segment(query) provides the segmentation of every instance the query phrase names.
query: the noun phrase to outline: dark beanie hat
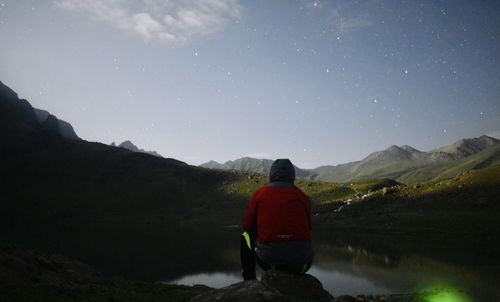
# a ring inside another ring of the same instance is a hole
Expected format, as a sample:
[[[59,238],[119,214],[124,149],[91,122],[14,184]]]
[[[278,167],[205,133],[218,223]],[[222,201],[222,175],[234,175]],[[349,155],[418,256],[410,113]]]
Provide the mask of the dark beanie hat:
[[[269,177],[269,183],[278,182],[285,182],[293,184],[295,177],[295,169],[293,165],[289,159],[276,159],[273,163],[270,170]]]

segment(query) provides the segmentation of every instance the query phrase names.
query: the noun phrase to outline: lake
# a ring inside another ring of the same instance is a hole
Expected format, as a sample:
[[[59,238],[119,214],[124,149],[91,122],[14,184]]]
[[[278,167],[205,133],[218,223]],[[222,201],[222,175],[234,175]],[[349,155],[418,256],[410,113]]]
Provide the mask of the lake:
[[[448,234],[422,238],[403,232],[363,231],[335,232],[330,229],[316,228],[313,233],[316,254],[313,266],[308,273],[318,278],[332,295],[382,294],[405,293],[433,289],[450,289],[465,292],[471,299],[464,301],[500,301],[500,260],[495,253],[497,241],[492,240],[490,246],[480,245],[473,236],[468,242],[461,238],[455,240]],[[152,227],[150,232],[137,231],[123,223],[117,226],[123,236],[116,236],[116,232],[111,236],[103,231],[83,229],[81,234],[76,232],[59,233],[55,230],[50,232],[56,240],[47,240],[40,236],[24,237],[24,242],[65,255],[81,255],[76,258],[95,266],[107,275],[133,280],[158,281],[181,284],[203,284],[217,288],[241,281],[239,263],[239,228],[233,227],[176,228],[172,227],[161,229]]]
[[[489,275],[469,266],[460,265],[437,259],[412,254],[402,255],[394,255],[372,252],[366,249],[350,245],[335,246],[322,243],[317,245],[315,262],[308,273],[319,279],[322,283],[325,289],[335,296],[347,294],[352,295],[364,294],[366,295],[407,293],[416,291],[435,290],[451,290],[459,292],[463,296],[468,298],[463,301],[492,301],[497,299],[500,295],[497,285],[498,275]],[[218,288],[242,281],[238,266],[230,270],[192,273],[188,274],[166,281],[167,283],[188,285],[203,284],[211,287]],[[239,257],[232,254],[231,258]]]

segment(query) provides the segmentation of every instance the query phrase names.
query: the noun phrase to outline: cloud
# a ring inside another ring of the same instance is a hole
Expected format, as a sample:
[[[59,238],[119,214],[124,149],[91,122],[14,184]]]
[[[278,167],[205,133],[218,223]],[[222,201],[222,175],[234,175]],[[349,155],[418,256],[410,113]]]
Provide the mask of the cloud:
[[[96,20],[107,23],[114,27],[140,36],[146,41],[154,40],[169,44],[183,42],[194,36],[207,35],[221,30],[227,22],[239,19],[241,10],[238,0],[172,0],[168,1],[158,0],[54,0],[55,5],[65,10],[86,14]]]

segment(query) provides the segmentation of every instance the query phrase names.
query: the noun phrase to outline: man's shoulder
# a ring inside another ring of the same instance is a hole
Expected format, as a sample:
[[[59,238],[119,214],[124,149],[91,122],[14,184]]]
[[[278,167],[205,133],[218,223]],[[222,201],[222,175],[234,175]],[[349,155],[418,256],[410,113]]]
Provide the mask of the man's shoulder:
[[[265,186],[260,188],[255,191],[254,194],[267,194],[265,193],[273,194],[277,193],[278,194],[284,192],[281,190],[288,190],[292,191],[296,194],[300,195],[306,198],[307,198],[307,195],[299,188],[295,186],[286,187],[282,186],[273,186],[267,185]]]
[[[254,197],[262,194],[268,191],[269,190],[269,186],[264,186],[254,191],[253,195]]]
[[[294,186],[294,189],[300,194],[306,197],[307,197],[307,194],[302,191],[301,189],[296,186]]]

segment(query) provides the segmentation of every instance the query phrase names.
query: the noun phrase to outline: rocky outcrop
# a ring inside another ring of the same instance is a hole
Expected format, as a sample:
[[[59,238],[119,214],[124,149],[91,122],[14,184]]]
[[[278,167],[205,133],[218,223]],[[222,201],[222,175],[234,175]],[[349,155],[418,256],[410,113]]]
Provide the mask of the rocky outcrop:
[[[192,298],[189,302],[206,302],[210,301],[233,302],[261,302],[259,301],[274,302],[303,301],[317,301],[321,302],[334,301],[333,296],[324,289],[320,281],[311,275],[292,275],[273,270],[264,273],[261,280],[245,281],[237,283],[221,289],[216,289]]]
[[[147,151],[139,148],[129,140],[127,140],[117,145],[113,142],[109,145],[120,147],[131,151],[134,152],[144,153],[152,155],[158,157],[164,157],[155,151]]]

